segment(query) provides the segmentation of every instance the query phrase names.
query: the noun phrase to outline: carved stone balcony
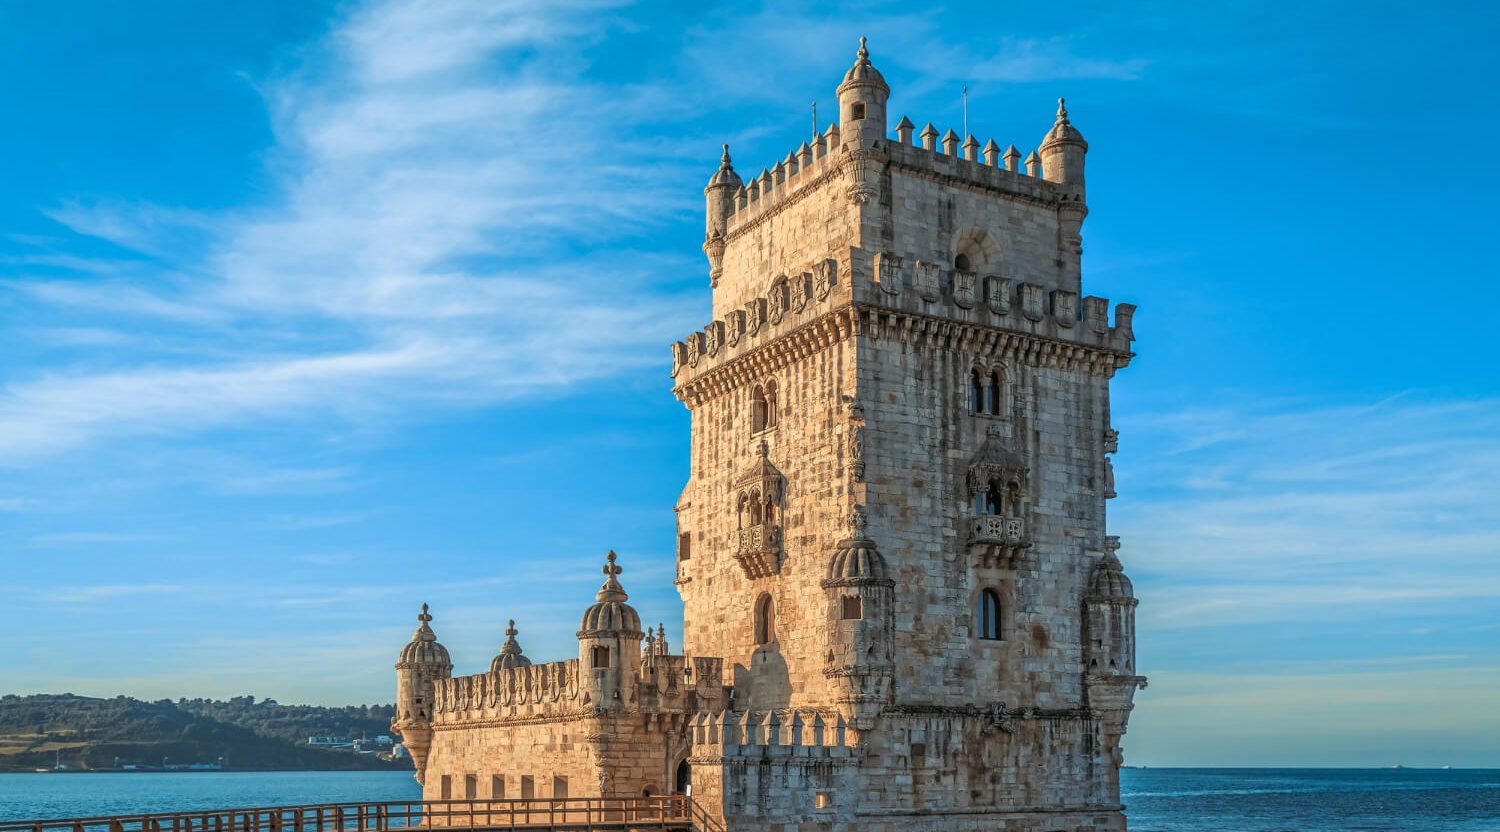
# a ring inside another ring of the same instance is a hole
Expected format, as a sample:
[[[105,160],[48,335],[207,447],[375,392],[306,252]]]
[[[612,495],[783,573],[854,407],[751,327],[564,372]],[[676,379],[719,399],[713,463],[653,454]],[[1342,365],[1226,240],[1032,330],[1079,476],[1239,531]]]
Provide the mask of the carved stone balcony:
[[[761,524],[744,528],[738,530],[738,543],[734,555],[748,577],[753,579],[772,576],[779,571],[780,555],[780,528],[774,524]]]
[[[971,518],[969,541],[972,553],[981,558],[981,565],[1009,566],[1014,564],[1032,544],[1023,518],[992,515],[984,515]]]

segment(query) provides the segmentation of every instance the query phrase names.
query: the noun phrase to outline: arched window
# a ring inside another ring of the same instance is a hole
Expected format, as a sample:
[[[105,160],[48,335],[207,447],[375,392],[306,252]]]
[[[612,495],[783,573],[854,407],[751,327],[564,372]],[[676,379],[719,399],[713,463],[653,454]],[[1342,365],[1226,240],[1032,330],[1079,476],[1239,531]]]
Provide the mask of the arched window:
[[[987,640],[1002,640],[1001,623],[1001,609],[999,596],[994,590],[986,589],[981,592],[978,603],[976,632],[979,638]]]
[[[967,254],[960,253],[955,257],[954,264],[955,270],[962,271],[971,271],[971,261]]]
[[[775,619],[774,602],[769,594],[763,594],[757,601],[755,608],[754,626],[756,644],[761,645],[769,644],[775,641]]]
[[[866,118],[866,104],[862,102],[853,102],[851,110],[851,116],[853,120],[858,120]]]
[[[764,399],[766,411],[764,426],[767,429],[776,427],[778,420],[778,403],[776,380],[772,379],[767,381],[764,388]]]
[[[980,369],[976,368],[971,371],[971,389],[970,404],[971,412],[978,413],[984,412],[985,406],[985,391],[983,381],[983,376]]]
[[[1004,371],[997,368],[990,375],[987,394],[986,411],[991,414],[998,415],[1002,413],[1004,378]]]
[[[981,491],[976,494],[975,511],[977,516],[997,516],[1001,514],[1002,498],[1002,486],[998,480],[991,480],[989,484]]]
[[[768,402],[765,389],[760,385],[756,385],[752,392],[751,410],[752,428],[752,433],[757,433],[766,429],[768,420]]]

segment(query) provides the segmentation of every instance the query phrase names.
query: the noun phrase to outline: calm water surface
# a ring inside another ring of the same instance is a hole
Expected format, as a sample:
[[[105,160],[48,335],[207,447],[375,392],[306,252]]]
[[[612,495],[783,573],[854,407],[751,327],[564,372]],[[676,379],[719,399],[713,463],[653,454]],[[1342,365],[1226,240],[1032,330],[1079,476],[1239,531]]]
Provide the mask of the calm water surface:
[[[1130,828],[1138,832],[1500,832],[1500,770],[1127,769],[1123,774],[1123,800],[1129,807]],[[408,772],[185,772],[179,773],[37,774],[0,775],[0,820],[273,805],[417,799],[420,791]]]

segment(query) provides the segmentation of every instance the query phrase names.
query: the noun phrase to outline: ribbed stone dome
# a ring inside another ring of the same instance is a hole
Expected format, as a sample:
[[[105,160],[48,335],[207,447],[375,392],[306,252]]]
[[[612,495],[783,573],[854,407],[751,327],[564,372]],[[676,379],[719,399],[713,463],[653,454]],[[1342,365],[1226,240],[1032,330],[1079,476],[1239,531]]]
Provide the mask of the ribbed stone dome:
[[[1121,563],[1113,553],[1107,553],[1096,566],[1090,584],[1089,595],[1094,598],[1109,599],[1134,599],[1132,584],[1124,573]]]
[[[883,76],[870,62],[865,37],[861,37],[856,62],[847,72],[839,88],[839,92],[843,91],[846,86],[855,85],[865,85],[876,86],[889,92],[889,88]]]
[[[846,585],[868,583],[890,583],[886,561],[871,540],[859,538],[842,542],[831,558],[824,586]]]
[[[607,577],[596,597],[597,602],[586,610],[581,621],[578,637],[600,633],[606,633],[642,637],[639,613],[627,603],[628,596],[616,577],[624,570],[615,563],[617,555],[611,550],[607,555],[607,563],[602,570]]]
[[[532,663],[530,659],[523,654],[522,649],[516,639],[517,631],[514,620],[510,620],[505,631],[507,638],[497,655],[491,660],[490,671],[528,666]]]
[[[451,660],[447,649],[437,641],[435,634],[430,625],[431,617],[428,605],[423,603],[418,619],[420,624],[409,643],[403,647],[397,667],[418,665],[451,668]]]
[[[742,187],[743,181],[732,166],[727,144],[724,144],[721,160],[721,166],[709,180],[707,187],[711,188],[722,185],[727,185],[737,188]]]
[[[1056,120],[1053,126],[1045,136],[1041,147],[1045,148],[1053,144],[1070,143],[1079,145],[1086,151],[1088,146],[1086,141],[1078,130],[1070,123],[1065,105],[1065,99],[1059,98]]]

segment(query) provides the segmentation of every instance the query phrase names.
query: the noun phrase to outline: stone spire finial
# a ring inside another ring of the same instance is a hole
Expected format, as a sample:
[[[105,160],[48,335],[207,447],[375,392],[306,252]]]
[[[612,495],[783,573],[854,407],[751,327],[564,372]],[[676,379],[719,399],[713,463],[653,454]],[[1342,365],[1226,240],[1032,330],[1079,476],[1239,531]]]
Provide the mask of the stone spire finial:
[[[504,632],[507,637],[495,658],[491,662],[491,671],[528,666],[532,663],[523,655],[523,651],[516,638],[518,632],[513,619],[508,621],[508,625]]]
[[[732,170],[732,164],[728,144],[724,143],[722,146],[723,150],[721,158],[721,170]]]
[[[617,577],[624,570],[616,564],[617,554],[611,549],[606,556],[607,564],[600,570],[607,576],[595,599],[600,602],[623,602],[629,599]]]
[[[1068,124],[1068,113],[1065,104],[1065,99],[1061,97],[1058,100],[1058,109],[1056,115],[1057,123],[1064,124]]]
[[[421,611],[417,617],[420,623],[413,635],[413,642],[419,641],[436,642],[436,637],[434,632],[429,625],[433,618],[429,611],[429,606],[426,602],[421,605]]]

